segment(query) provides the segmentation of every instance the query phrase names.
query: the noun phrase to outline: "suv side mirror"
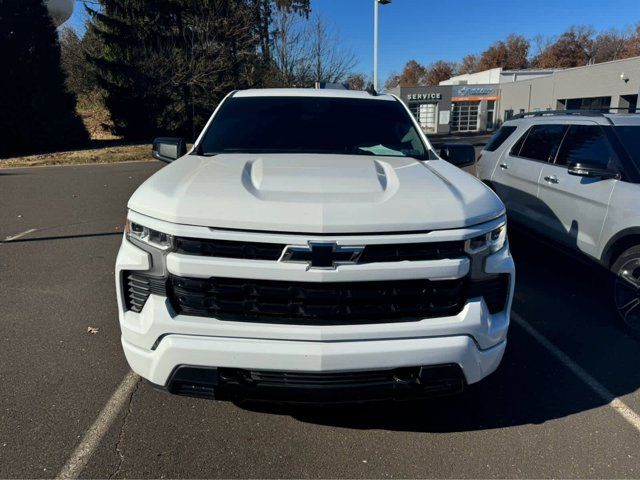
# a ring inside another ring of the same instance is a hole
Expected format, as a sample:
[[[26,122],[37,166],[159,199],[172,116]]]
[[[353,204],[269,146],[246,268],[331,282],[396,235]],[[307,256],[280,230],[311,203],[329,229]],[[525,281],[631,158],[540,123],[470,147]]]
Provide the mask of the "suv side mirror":
[[[183,138],[167,137],[160,137],[153,140],[152,154],[153,158],[168,163],[172,162],[186,154],[187,150],[186,143]]]
[[[601,164],[585,162],[573,162],[569,164],[568,171],[570,175],[593,178],[599,178],[603,179],[618,178],[619,174],[618,172],[602,167]]]
[[[446,144],[442,145],[439,151],[439,156],[443,159],[456,166],[462,168],[469,166],[474,165],[475,161],[475,150],[472,144],[465,143],[460,143],[456,144]]]

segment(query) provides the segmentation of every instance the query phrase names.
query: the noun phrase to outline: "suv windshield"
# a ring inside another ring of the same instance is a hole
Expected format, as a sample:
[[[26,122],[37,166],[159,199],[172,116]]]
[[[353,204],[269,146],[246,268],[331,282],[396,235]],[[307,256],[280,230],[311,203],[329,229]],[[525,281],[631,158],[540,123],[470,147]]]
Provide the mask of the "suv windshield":
[[[224,102],[204,136],[200,146],[201,155],[211,155],[225,153],[308,153],[373,155],[413,157],[422,161],[428,159],[427,150],[414,126],[411,118],[399,101],[340,98],[306,97],[246,97],[242,98],[231,98]]]
[[[640,168],[640,126],[637,125],[633,126],[618,126],[614,127],[615,132],[623,145],[630,158],[631,158],[638,168]]]

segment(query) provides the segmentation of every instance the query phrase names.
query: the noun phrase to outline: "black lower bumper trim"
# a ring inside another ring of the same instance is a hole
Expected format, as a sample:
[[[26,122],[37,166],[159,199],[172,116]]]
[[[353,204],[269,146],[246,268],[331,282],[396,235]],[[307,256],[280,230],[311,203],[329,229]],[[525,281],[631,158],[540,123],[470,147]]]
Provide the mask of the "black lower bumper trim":
[[[303,372],[256,371],[242,369],[189,366],[179,366],[173,371],[166,388],[170,393],[201,398],[232,401],[263,401],[281,403],[325,404],[363,402],[383,400],[402,400],[460,393],[464,390],[466,383],[461,367],[455,363],[442,365],[408,367],[389,370],[327,373]]]

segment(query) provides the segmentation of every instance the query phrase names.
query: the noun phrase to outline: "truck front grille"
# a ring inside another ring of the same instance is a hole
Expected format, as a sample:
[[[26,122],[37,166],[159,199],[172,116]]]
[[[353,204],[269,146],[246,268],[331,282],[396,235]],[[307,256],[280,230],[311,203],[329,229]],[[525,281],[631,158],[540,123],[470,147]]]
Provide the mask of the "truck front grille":
[[[257,371],[232,368],[218,368],[181,365],[173,371],[167,384],[168,391],[174,394],[221,400],[265,400],[288,403],[319,404],[361,402],[374,400],[420,398],[436,395],[460,393],[466,385],[464,373],[458,364],[439,364],[441,365],[413,366],[386,370],[343,372]]]
[[[417,378],[419,371],[419,367],[393,370],[346,372],[324,373],[273,371],[250,371],[238,369],[224,368],[217,369],[219,374],[224,380],[249,382],[266,386],[297,386],[306,387],[339,386],[363,386],[388,383],[394,381],[397,375],[411,378],[411,374]]]
[[[264,260],[277,261],[287,245],[274,243],[242,242],[212,239],[201,239],[179,237],[175,238],[175,252],[181,254],[214,257],[257,260]],[[365,246],[363,253],[360,257],[358,263],[362,264],[380,262],[421,261],[455,258],[459,258],[465,255],[463,241],[450,241],[448,242],[432,242],[385,244],[374,244]]]
[[[123,271],[122,275],[125,307],[129,310],[140,313],[151,293],[168,297],[176,313],[235,321],[292,324],[325,325],[413,321],[425,318],[455,315],[460,312],[468,299],[483,297],[490,313],[497,313],[506,307],[509,285],[509,274],[492,275],[481,280],[472,281],[467,278],[455,280],[417,280],[378,282],[351,282],[329,283],[294,282],[222,278],[197,279],[174,276],[166,278],[147,275],[143,272]]]
[[[510,278],[509,274],[501,274],[499,275],[493,275],[482,280],[478,281],[469,282],[467,297],[470,298],[479,297],[483,297],[488,309],[493,314],[501,311],[506,308],[506,302],[508,297]]]
[[[319,325],[328,325],[409,321],[425,318],[455,315],[461,311],[465,302],[466,283],[464,279],[435,281],[425,280],[326,283],[290,282],[263,280],[223,278],[198,279],[169,276],[169,298],[177,313],[235,321]]]

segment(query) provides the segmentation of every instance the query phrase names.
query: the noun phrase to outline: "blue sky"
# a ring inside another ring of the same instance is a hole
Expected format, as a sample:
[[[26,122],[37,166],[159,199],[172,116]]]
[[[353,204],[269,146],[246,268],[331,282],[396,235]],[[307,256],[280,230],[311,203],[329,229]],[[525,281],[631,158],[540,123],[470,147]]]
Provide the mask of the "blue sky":
[[[458,60],[467,53],[482,52],[487,46],[513,32],[532,38],[538,34],[557,35],[573,24],[585,24],[601,30],[630,27],[640,20],[640,0],[445,0],[392,0],[391,4],[380,7],[380,46],[379,59],[380,77],[383,82],[391,72],[401,70],[406,61],[414,59],[424,64],[440,59]],[[312,0],[313,11],[322,15],[339,33],[342,44],[353,51],[360,60],[356,70],[370,74],[372,67],[373,0]],[[81,30],[85,17],[81,2],[76,0],[76,9],[70,21],[73,27]]]

